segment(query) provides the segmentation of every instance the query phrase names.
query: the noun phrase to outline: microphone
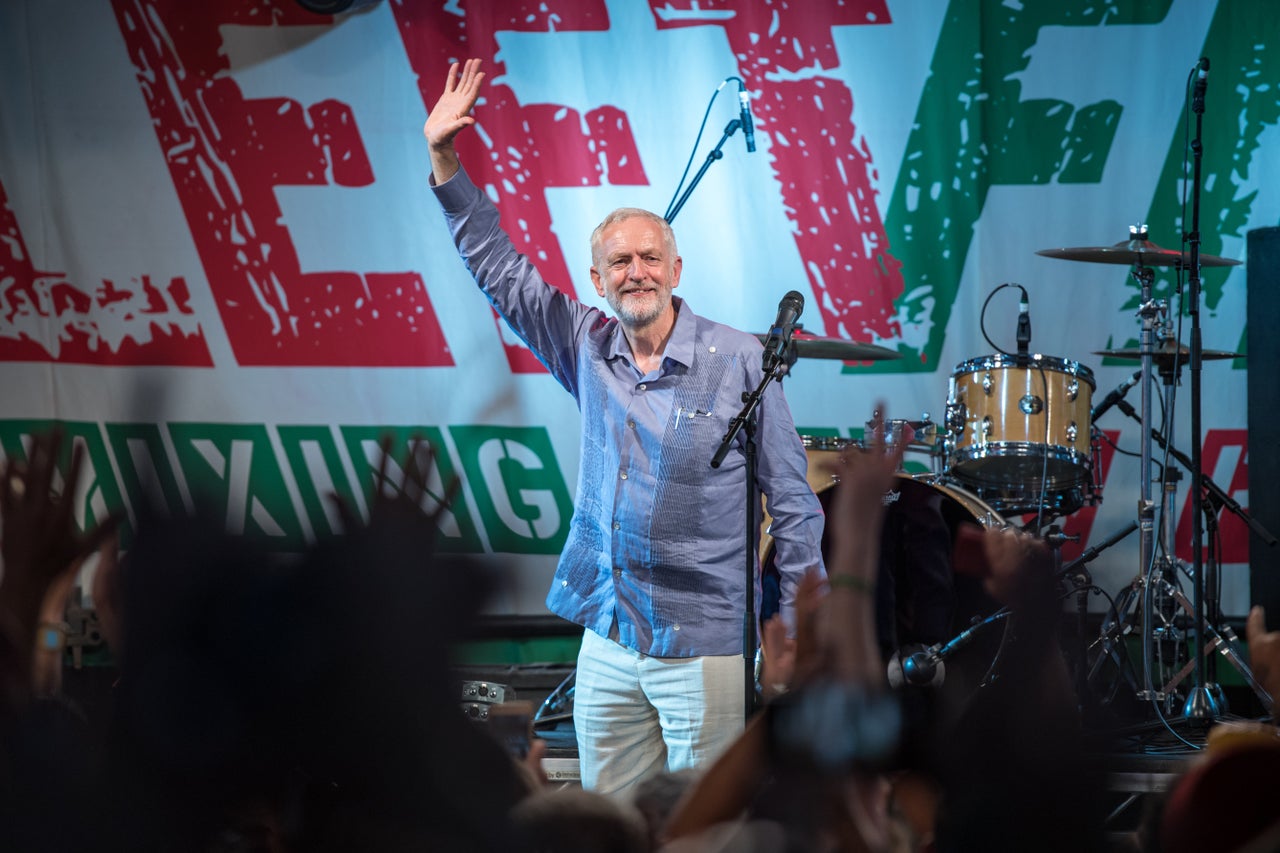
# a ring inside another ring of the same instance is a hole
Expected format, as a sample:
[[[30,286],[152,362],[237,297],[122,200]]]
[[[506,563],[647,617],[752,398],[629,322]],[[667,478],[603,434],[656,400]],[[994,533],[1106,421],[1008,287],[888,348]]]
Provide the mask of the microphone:
[[[1139,369],[1131,377],[1107,394],[1091,412],[1091,421],[1096,422],[1101,415],[1123,400],[1128,391],[1140,381],[1142,373]]]
[[[750,94],[746,89],[743,81],[739,80],[740,119],[744,132],[748,153],[754,153],[756,149],[754,129],[750,107]]]
[[[766,372],[771,371],[784,356],[787,349],[790,345],[796,322],[803,310],[804,298],[799,292],[794,290],[787,293],[780,302],[777,317],[764,344],[763,365]]]
[[[923,651],[912,654],[903,660],[901,664],[903,680],[907,684],[915,686],[939,686],[945,681],[945,665],[942,658],[938,653],[938,647],[934,646]]]
[[[892,656],[888,668],[888,680],[891,687],[897,688],[905,684],[937,687],[945,682],[945,660],[970,643],[985,626],[1009,616],[1011,611],[1003,608],[975,623],[955,637],[945,643],[936,644],[903,657],[906,648]]]
[[[1210,67],[1210,61],[1208,57],[1202,57],[1197,65],[1198,70],[1197,77],[1193,90],[1192,105],[1192,111],[1203,115],[1208,72]]]
[[[1017,356],[1019,364],[1025,364],[1029,359],[1029,346],[1031,338],[1031,325],[1029,313],[1029,302],[1024,289],[1020,300],[1016,334],[1017,346]]]

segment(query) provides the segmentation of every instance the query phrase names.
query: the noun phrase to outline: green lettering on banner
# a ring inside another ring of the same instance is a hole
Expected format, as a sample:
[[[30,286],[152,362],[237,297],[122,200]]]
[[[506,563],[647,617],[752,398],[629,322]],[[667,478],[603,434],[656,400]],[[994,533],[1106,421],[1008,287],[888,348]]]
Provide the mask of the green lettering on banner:
[[[886,361],[856,368],[858,372],[936,371],[973,232],[992,184],[1092,183],[1100,180],[1114,137],[1121,106],[1112,101],[1076,106],[1054,99],[1021,100],[1017,73],[1026,68],[1041,27],[1155,24],[1165,17],[1172,0],[1133,0],[1103,3],[1090,0],[1011,4],[997,0],[952,0],[946,15],[903,159],[903,166],[884,219],[892,253],[901,260],[904,281],[918,283],[898,302],[904,325],[929,328],[923,349],[899,361]]]
[[[168,426],[178,461],[196,505],[209,505],[223,514],[227,531],[233,535],[250,535],[262,539],[272,548],[285,551],[302,551],[305,544],[300,522],[295,512],[265,426],[257,424],[203,424],[179,423]]]
[[[450,432],[457,446],[468,482],[481,514],[491,547],[495,552],[557,554],[563,549],[572,512],[572,503],[546,429],[539,427],[476,426],[450,426]]]
[[[1211,58],[1211,73],[1207,82],[1202,137],[1201,251],[1205,254],[1224,254],[1224,236],[1245,239],[1258,194],[1257,190],[1246,192],[1243,187],[1258,180],[1249,173],[1264,133],[1280,124],[1280,99],[1275,95],[1280,85],[1280,23],[1275,2],[1218,2],[1201,55]],[[1179,248],[1179,235],[1192,229],[1190,202],[1183,209],[1184,175],[1190,180],[1190,152],[1185,153],[1189,168],[1184,174],[1184,144],[1194,133],[1194,114],[1187,127],[1187,102],[1173,134],[1147,220],[1152,241],[1168,248]],[[1232,267],[1206,267],[1201,270],[1203,305],[1213,312],[1222,300]],[[1174,267],[1158,268],[1152,295],[1158,299],[1169,299],[1177,293]],[[1246,352],[1243,331],[1234,348],[1229,338],[1205,341],[1205,346]],[[1133,292],[1125,309],[1137,307],[1142,291],[1125,277]],[[1233,360],[1233,369],[1248,369],[1244,359]],[[1244,287],[1243,272],[1236,272],[1235,286]],[[1190,310],[1189,299],[1169,304],[1182,304],[1185,314]],[[1217,330],[1215,334],[1228,334],[1229,330]]]
[[[114,476],[106,446],[97,423],[23,419],[0,421],[0,446],[6,459],[26,460],[30,438],[58,426],[63,430],[64,435],[57,466],[60,476],[55,482],[55,488],[61,488],[69,471],[72,449],[77,443],[84,448],[84,458],[80,474],[80,493],[73,510],[74,520],[79,530],[83,532],[102,522],[113,512],[124,510],[123,498]],[[126,545],[132,538],[132,530],[127,520],[123,518],[120,529],[121,542]]]
[[[336,495],[355,512],[361,504],[344,469],[338,445],[329,426],[321,425],[278,426],[278,434],[313,533],[317,539],[322,540],[344,532],[339,514],[331,496]]]
[[[454,463],[445,446],[441,429],[437,427],[413,426],[346,426],[339,429],[365,496],[372,494],[382,453],[379,442],[385,435],[392,438],[391,458],[387,462],[387,472],[392,488],[402,482],[403,472],[401,464],[406,458],[415,439],[423,440],[434,453],[434,465],[428,476],[423,507],[426,512],[435,512],[440,509],[446,490],[445,484],[459,479]],[[484,549],[475,523],[462,497],[458,496],[438,516],[439,535],[437,546],[441,552],[462,553],[480,553]]]
[[[110,447],[117,461],[121,477],[121,485],[135,511],[142,514],[153,513],[162,518],[182,517],[186,512],[175,473],[164,445],[158,425],[145,423],[104,425]]]

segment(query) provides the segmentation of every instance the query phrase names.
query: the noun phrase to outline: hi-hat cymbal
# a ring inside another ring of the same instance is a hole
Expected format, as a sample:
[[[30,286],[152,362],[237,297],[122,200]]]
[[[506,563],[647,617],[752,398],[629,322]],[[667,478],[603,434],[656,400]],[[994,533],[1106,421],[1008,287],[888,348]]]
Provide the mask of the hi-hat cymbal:
[[[1109,246],[1043,249],[1036,253],[1048,257],[1076,261],[1130,265],[1189,267],[1189,255],[1175,250],[1164,249],[1146,239],[1136,238]],[[1200,254],[1201,267],[1218,267],[1239,265],[1241,261],[1212,255]]]
[[[856,342],[841,338],[813,336],[797,332],[793,337],[791,343],[798,358],[829,359],[847,361],[872,361],[901,359],[901,353],[876,345]],[[769,337],[768,333],[754,335],[764,343]]]
[[[1165,342],[1155,348],[1152,355],[1158,364],[1172,364],[1175,356],[1175,350],[1172,342]],[[1141,352],[1137,349],[1121,349],[1117,350],[1095,351],[1094,354],[1113,358],[1133,360],[1141,360]],[[1202,360],[1222,360],[1244,358],[1244,354],[1228,351],[1202,349],[1201,354]],[[1188,363],[1190,359],[1190,348],[1185,345],[1179,345],[1176,351],[1178,364],[1183,365]]]

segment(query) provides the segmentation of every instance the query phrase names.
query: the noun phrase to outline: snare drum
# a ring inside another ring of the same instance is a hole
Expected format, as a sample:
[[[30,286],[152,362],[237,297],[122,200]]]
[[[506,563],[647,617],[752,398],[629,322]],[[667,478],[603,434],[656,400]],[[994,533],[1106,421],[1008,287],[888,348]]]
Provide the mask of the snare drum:
[[[1036,512],[1042,505],[1062,513],[1077,510],[1085,499],[1092,474],[1091,400],[1096,384],[1091,370],[1076,361],[1034,354],[1027,363],[1019,364],[1015,357],[997,354],[961,362],[952,374],[946,411],[947,449],[946,473],[977,492],[1005,515]]]

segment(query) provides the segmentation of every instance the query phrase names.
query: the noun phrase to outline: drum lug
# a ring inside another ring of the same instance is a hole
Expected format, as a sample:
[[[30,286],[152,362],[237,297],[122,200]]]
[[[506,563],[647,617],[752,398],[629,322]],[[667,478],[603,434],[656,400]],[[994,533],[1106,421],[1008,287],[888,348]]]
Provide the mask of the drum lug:
[[[956,402],[952,402],[947,404],[944,417],[944,425],[946,430],[957,435],[962,434],[964,429],[967,416],[967,411],[964,403]]]
[[[993,377],[989,371],[984,373],[981,385],[985,394],[990,397],[994,384]]]
[[[1066,428],[1066,436],[1069,444],[1074,445],[1077,439],[1078,433],[1078,427],[1076,422],[1072,421]]]
[[[1019,409],[1024,414],[1030,415],[1039,414],[1044,408],[1043,400],[1039,397],[1031,394],[1026,394],[1019,401]]]
[[[992,421],[990,415],[983,417],[981,430],[983,437],[989,437],[992,432]]]
[[[1067,397],[1068,400],[1073,402],[1078,398],[1079,385],[1078,380],[1073,377],[1068,382],[1066,387]]]

